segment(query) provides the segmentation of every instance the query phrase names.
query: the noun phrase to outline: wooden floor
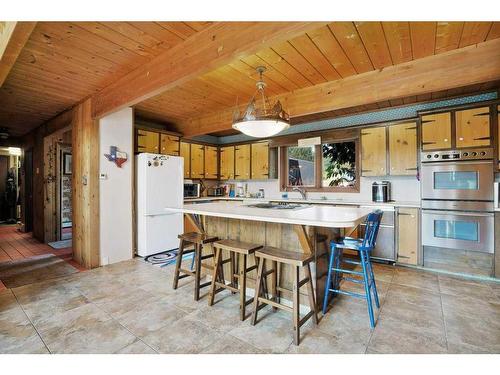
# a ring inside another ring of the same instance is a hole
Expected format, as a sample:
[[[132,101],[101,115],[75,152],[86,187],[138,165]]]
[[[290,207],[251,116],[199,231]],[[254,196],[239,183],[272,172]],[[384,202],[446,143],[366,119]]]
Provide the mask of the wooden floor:
[[[13,261],[21,259],[29,258],[33,256],[48,254],[53,254],[59,256],[74,266],[80,269],[79,265],[72,260],[72,248],[70,247],[62,249],[55,249],[46,244],[39,241],[32,236],[32,233],[24,233],[20,231],[18,225],[0,225],[0,263],[5,262]],[[5,288],[0,280],[0,291]]]

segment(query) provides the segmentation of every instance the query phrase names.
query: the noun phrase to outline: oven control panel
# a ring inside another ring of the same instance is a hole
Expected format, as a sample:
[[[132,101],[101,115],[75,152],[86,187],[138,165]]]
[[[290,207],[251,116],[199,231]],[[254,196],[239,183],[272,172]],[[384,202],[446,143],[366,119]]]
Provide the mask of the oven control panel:
[[[494,158],[494,152],[492,148],[482,148],[478,149],[460,149],[456,150],[434,151],[421,152],[421,162],[424,163],[428,162],[447,161],[479,160],[486,160]]]

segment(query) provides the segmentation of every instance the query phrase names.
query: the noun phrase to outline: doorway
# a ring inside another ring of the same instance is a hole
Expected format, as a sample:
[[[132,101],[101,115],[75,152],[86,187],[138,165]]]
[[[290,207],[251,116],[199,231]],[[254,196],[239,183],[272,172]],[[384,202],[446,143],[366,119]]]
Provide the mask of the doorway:
[[[24,178],[23,180],[24,184],[23,189],[24,187],[24,232],[32,232],[33,228],[33,149],[27,149],[24,153]]]

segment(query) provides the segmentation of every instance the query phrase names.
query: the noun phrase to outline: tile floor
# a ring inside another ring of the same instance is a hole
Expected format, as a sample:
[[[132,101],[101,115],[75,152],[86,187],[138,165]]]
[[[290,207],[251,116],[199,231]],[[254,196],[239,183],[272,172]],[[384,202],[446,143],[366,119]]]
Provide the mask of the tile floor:
[[[0,292],[0,353],[500,353],[500,284],[482,283],[403,268],[376,265],[375,269],[380,291],[381,307],[376,328],[370,331],[365,305],[362,300],[340,297],[316,328],[309,322],[303,327],[301,346],[292,345],[291,320],[287,313],[264,310],[257,326],[251,326],[248,320],[239,322],[237,296],[221,293],[214,307],[208,307],[206,297],[198,302],[193,301],[192,284],[187,279],[181,280],[181,286],[176,292],[171,288],[173,267],[162,269],[135,259],[62,278],[6,290]]]

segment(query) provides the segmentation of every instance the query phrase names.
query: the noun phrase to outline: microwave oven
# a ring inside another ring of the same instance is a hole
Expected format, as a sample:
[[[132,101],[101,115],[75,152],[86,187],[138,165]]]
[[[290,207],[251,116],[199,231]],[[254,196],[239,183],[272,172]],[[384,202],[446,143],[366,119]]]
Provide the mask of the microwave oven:
[[[201,195],[201,184],[199,183],[184,183],[184,198],[199,198]]]

